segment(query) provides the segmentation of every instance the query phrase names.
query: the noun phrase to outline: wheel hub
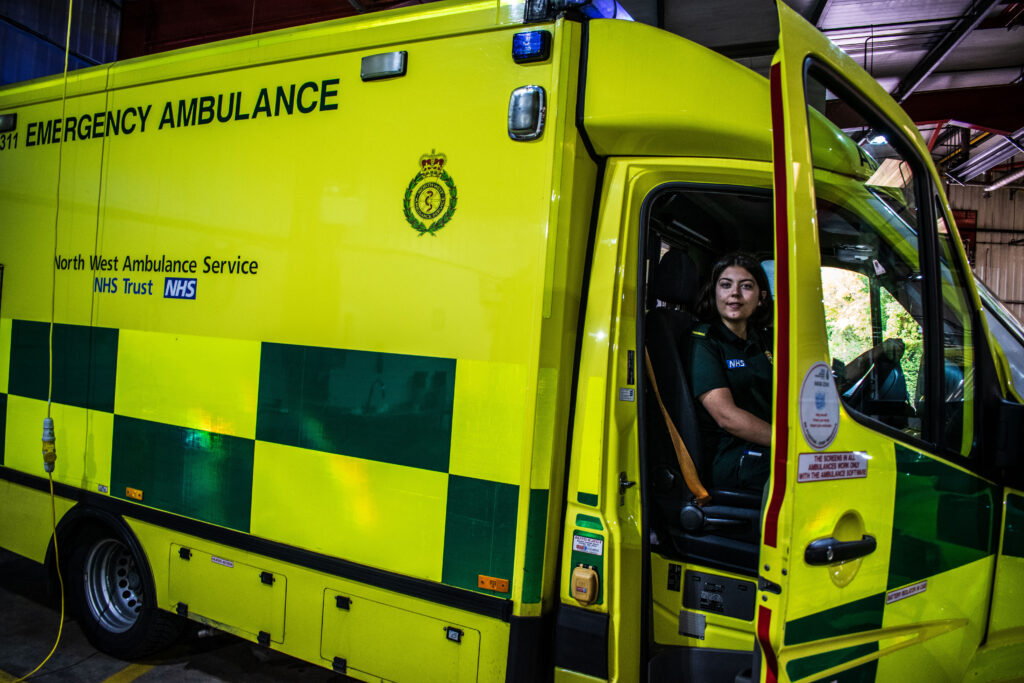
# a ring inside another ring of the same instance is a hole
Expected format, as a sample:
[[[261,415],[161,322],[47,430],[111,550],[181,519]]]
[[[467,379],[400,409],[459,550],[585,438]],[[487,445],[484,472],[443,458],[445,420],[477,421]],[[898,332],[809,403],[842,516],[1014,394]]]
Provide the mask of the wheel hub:
[[[128,548],[118,540],[107,538],[97,542],[88,553],[84,566],[84,578],[86,603],[96,621],[106,630],[116,633],[123,633],[136,624],[144,603],[144,595],[141,578],[134,556]]]

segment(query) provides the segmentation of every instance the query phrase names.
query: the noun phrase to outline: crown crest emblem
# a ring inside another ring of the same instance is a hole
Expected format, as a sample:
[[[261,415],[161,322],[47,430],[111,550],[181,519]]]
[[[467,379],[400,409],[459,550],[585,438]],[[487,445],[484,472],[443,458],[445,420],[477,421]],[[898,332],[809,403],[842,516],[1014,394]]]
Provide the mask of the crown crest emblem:
[[[446,155],[436,153],[433,149],[431,153],[422,155],[420,158],[421,169],[423,174],[429,176],[440,176],[447,161]]]
[[[430,153],[422,155],[419,160],[420,169],[406,188],[403,200],[403,209],[404,215],[410,226],[421,235],[434,235],[452,219],[458,202],[457,189],[451,176],[445,168],[447,160],[447,156],[432,149]]]

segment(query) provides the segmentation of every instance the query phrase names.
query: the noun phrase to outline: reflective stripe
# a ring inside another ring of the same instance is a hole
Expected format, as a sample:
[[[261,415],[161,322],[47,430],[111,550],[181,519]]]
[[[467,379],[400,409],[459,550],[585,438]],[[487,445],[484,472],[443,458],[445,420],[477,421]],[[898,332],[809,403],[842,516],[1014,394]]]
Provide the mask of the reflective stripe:
[[[767,668],[765,675],[765,679],[766,683],[776,683],[778,679],[778,663],[770,641],[770,632],[771,610],[763,606],[759,606],[757,620],[757,636]]]
[[[789,393],[788,389],[790,353],[789,348],[789,260],[786,169],[785,164],[785,139],[782,107],[781,64],[776,63],[771,66],[770,81],[770,93],[772,117],[776,258],[775,274],[776,278],[776,292],[775,303],[777,312],[776,329],[778,337],[776,348],[776,395],[773,484],[771,488],[771,496],[765,515],[763,538],[764,544],[770,547],[777,547],[779,517],[786,486],[786,478]]]

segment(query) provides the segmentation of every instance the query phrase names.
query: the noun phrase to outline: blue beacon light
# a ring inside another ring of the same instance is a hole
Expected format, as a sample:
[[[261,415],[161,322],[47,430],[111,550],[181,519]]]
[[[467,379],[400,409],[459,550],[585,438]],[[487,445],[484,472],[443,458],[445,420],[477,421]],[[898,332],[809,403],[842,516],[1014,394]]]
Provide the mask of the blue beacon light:
[[[527,63],[547,60],[550,56],[551,50],[551,32],[544,30],[537,30],[517,33],[513,36],[512,56],[515,63]]]

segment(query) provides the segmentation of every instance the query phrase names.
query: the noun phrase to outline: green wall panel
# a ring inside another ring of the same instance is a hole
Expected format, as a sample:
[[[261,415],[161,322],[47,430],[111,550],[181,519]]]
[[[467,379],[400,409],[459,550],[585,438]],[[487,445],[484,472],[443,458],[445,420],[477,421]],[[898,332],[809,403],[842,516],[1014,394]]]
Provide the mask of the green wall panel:
[[[456,362],[449,359],[264,343],[262,347],[256,433],[256,439],[298,447],[431,470],[447,472],[449,462]]]
[[[847,648],[802,658],[789,662],[786,667],[787,673],[791,679],[800,679],[878,651],[878,643],[871,643],[863,645]],[[840,683],[869,683],[875,681],[878,663],[877,659],[819,680]]]
[[[546,535],[549,492],[545,489],[531,489],[528,515],[522,599],[523,603],[536,603],[541,601],[544,564],[544,555]]]
[[[111,495],[131,501],[125,492],[128,487],[142,491],[141,504],[245,532],[249,531],[252,492],[254,441],[246,439],[115,415],[113,431]]]
[[[848,603],[787,622],[785,630],[785,645],[791,645],[881,628],[885,601],[885,593],[879,594]]]
[[[513,485],[449,475],[448,486],[442,580],[446,584],[476,590],[501,597],[511,597],[518,507],[518,487]],[[478,588],[478,575],[509,580],[510,593],[499,593]]]
[[[118,329],[56,324],[53,330],[53,369],[52,402],[109,412],[113,412],[117,363]],[[12,394],[46,401],[48,397],[50,327],[48,323],[14,320],[12,326],[11,350],[8,391]]]
[[[937,459],[896,445],[897,475],[888,589],[900,587],[981,559],[995,551],[993,516],[998,490],[980,478],[952,467]]]

